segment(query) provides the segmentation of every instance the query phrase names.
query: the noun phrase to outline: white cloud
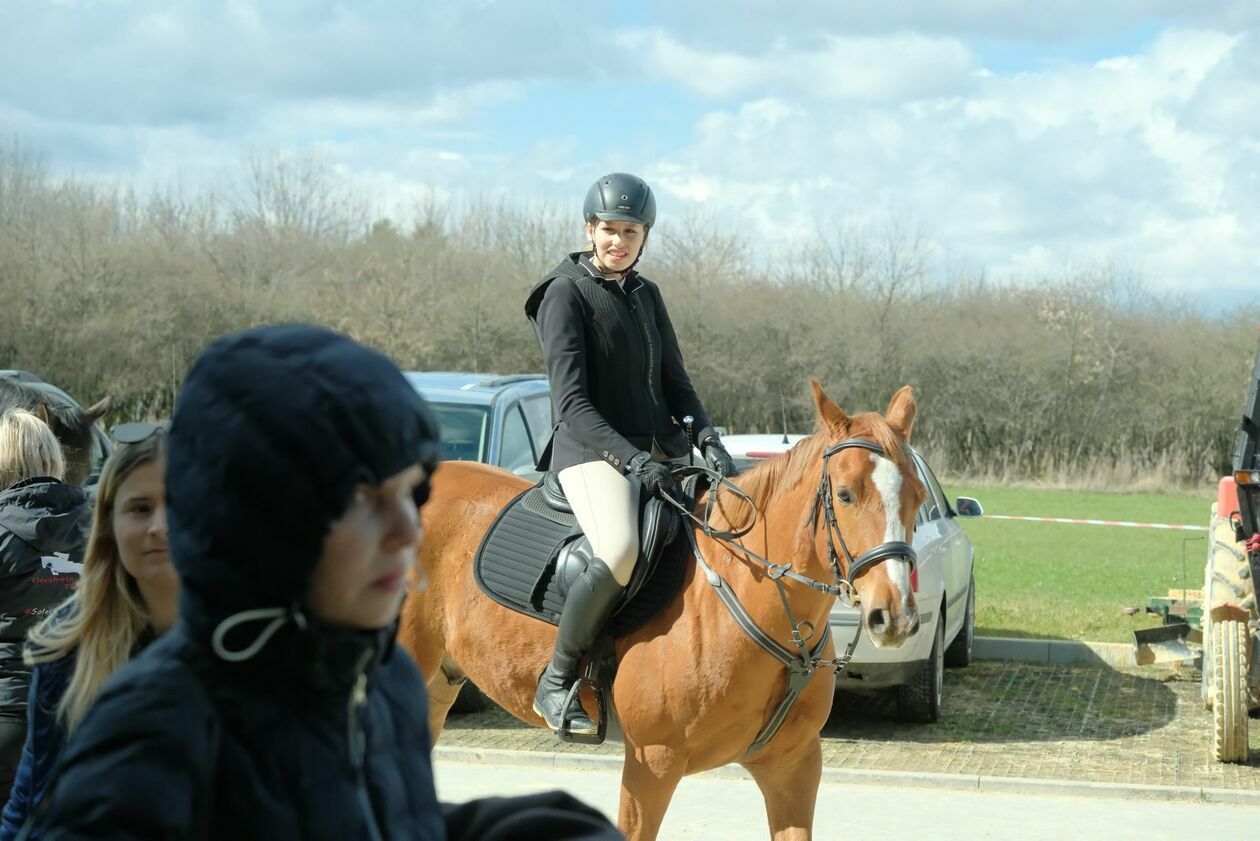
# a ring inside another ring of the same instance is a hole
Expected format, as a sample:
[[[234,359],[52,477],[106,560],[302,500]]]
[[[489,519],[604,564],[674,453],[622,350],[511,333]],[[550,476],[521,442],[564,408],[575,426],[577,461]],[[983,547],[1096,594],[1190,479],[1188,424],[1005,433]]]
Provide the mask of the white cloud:
[[[74,8],[9,0],[0,0],[0,101],[39,117],[105,125],[183,122],[236,124],[279,102],[334,101],[426,102],[436,93],[525,78],[578,78],[583,67],[556,57],[580,52],[587,39],[589,22],[561,27],[556,24],[572,14],[563,0],[544,0],[526,5],[507,1],[487,3],[354,4],[276,0],[263,3],[201,1],[171,4],[149,0],[132,4],[93,3]],[[549,44],[549,49],[521,49],[526,44]]]
[[[876,35],[908,31],[954,38],[1047,43],[1096,38],[1157,22],[1168,26],[1234,30],[1260,25],[1260,6],[1252,0],[1113,0],[1060,0],[1054,3],[1031,4],[1025,0],[903,0],[897,3],[886,0],[801,0],[789,3],[770,3],[763,0],[690,0],[684,3],[658,4],[653,11],[658,24],[671,33],[685,33],[689,43],[706,48],[752,53],[769,41],[784,39],[798,45],[816,42],[823,34]]]
[[[697,121],[691,145],[671,155],[657,168],[669,185],[710,184],[702,193],[679,189],[714,212],[744,208],[771,242],[793,237],[805,244],[813,234],[810,215],[874,220],[900,216],[924,224],[942,253],[966,255],[993,269],[1021,274],[1051,266],[1056,255],[1139,268],[1155,285],[1191,288],[1209,281],[1260,288],[1260,243],[1245,222],[1259,222],[1255,189],[1243,194],[1239,182],[1258,186],[1256,114],[1233,99],[1233,86],[1259,62],[1257,39],[1194,31],[1169,31],[1141,53],[1118,60],[1005,76],[976,76],[967,94],[923,98],[907,103],[837,102],[803,96],[760,101],[710,113]]]
[[[910,33],[878,37],[850,37],[826,36],[815,49],[790,49],[781,42],[754,56],[723,50],[705,50],[686,43],[660,29],[626,31],[617,37],[620,44],[639,60],[644,70],[660,79],[679,84],[709,98],[722,99],[762,95],[797,96],[820,100],[893,101],[931,95],[966,86],[973,72],[973,60],[965,45],[952,38],[930,38]]]
[[[577,202],[593,176],[612,169],[642,172],[659,190],[662,225],[698,207],[709,217],[737,218],[762,253],[810,240],[819,217],[871,222],[901,218],[924,227],[938,253],[990,270],[1027,277],[1090,261],[1138,268],[1157,284],[1189,286],[1211,282],[1260,286],[1260,6],[1238,0],[1068,1],[1034,12],[1017,0],[958,0],[950,3],[812,2],[777,4],[734,0],[652,5],[647,26],[618,30],[601,4],[576,8],[563,0],[399,4],[316,2],[0,2],[0,125],[68,171],[148,186],[223,184],[239,177],[246,152],[291,149],[325,156],[385,212],[437,195]],[[1022,45],[1046,55],[1013,72],[989,48],[994,40]]]

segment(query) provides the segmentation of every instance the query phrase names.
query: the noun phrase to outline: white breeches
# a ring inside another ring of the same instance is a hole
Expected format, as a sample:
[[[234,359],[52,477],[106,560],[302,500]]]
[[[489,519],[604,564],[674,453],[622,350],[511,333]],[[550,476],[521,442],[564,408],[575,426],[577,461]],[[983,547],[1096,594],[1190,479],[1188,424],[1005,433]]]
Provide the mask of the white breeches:
[[[641,484],[637,479],[623,474],[609,463],[601,460],[576,465],[559,471],[558,478],[570,505],[583,532],[590,542],[594,554],[608,566],[618,584],[624,587],[628,584],[639,554],[638,505]]]

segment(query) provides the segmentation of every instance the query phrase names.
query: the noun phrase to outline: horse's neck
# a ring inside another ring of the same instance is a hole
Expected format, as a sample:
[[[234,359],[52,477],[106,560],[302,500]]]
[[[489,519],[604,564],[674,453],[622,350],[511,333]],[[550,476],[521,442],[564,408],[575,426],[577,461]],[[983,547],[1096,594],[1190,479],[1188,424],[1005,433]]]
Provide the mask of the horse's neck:
[[[752,530],[736,541],[738,545],[774,564],[790,563],[793,572],[827,584],[834,583],[832,571],[817,557],[810,517],[815,498],[815,489],[799,483],[794,487],[779,488],[768,494],[764,509],[758,512]],[[774,584],[766,577],[764,565],[744,557],[737,549],[729,549],[719,542],[696,534],[707,545],[706,558],[710,555],[729,558],[719,571],[745,602],[750,611],[783,617],[782,604]],[[836,598],[784,577],[790,605],[797,619],[817,623],[825,620]],[[720,528],[731,528],[745,524],[727,522],[713,526]],[[762,611],[754,611],[757,604],[763,605]],[[698,514],[703,514],[705,505],[700,505]],[[729,499],[731,495],[723,494],[719,499]]]

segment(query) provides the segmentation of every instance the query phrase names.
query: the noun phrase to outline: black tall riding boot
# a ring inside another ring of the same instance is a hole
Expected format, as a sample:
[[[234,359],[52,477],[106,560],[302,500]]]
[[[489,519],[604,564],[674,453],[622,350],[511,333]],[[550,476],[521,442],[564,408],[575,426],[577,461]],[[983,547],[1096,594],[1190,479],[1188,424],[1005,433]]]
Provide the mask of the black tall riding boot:
[[[617,583],[607,565],[601,559],[593,558],[587,568],[572,583],[563,607],[552,661],[540,677],[533,706],[535,712],[542,716],[553,731],[560,730],[565,715],[564,704],[570,689],[577,678],[579,663],[601,630],[624,588]],[[599,729],[576,701],[568,712],[569,732],[579,735],[595,735]]]

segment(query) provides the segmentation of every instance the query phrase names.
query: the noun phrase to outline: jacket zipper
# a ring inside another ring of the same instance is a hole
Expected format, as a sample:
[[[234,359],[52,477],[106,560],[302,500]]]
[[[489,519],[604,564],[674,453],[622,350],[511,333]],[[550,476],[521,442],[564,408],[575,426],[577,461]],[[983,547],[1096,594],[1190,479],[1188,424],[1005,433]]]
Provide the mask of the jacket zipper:
[[[357,666],[357,677],[348,701],[347,720],[348,750],[355,777],[356,797],[367,825],[370,841],[382,841],[382,836],[369,797],[364,769],[366,742],[365,734],[360,726],[360,717],[367,701],[367,679],[366,668],[375,652],[368,651],[363,654]]]
[[[644,345],[644,369],[643,373],[649,399],[653,409],[651,419],[652,431],[652,441],[648,451],[653,452],[657,447],[655,435],[658,410],[658,402],[654,391],[652,379],[652,354],[655,347],[653,343],[638,307],[637,302],[631,298],[631,294],[637,294],[641,287],[637,287],[633,292],[625,295],[628,306],[635,318],[635,322],[639,326]]]

